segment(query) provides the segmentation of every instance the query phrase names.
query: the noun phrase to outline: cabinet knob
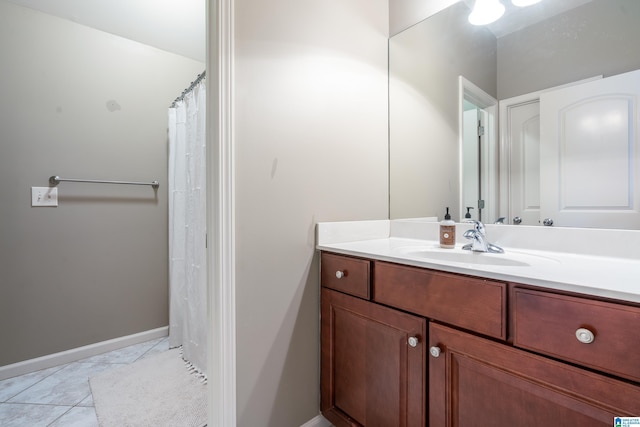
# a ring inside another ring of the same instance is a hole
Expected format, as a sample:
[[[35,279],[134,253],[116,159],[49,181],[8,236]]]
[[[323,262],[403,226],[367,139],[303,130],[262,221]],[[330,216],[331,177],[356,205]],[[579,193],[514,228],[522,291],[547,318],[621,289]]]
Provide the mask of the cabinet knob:
[[[441,353],[441,349],[437,346],[432,346],[429,351],[432,357],[437,358],[439,357]]]
[[[575,333],[576,337],[581,343],[588,344],[594,341],[595,337],[595,336],[592,331],[589,330],[585,328],[578,328]]]
[[[344,277],[346,277],[347,273],[346,271],[342,271],[338,270],[335,274],[336,278],[340,279]]]
[[[414,347],[415,347],[418,345],[419,341],[418,337],[413,336],[408,338],[408,342],[409,346]]]

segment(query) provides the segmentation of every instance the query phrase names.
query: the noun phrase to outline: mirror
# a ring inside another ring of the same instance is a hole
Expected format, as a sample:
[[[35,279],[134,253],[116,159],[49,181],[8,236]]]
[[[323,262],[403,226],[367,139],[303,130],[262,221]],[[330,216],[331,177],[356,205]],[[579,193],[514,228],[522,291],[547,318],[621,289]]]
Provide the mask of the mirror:
[[[529,94],[538,94],[549,89],[601,77],[605,79],[640,68],[640,53],[636,46],[640,33],[640,3],[635,0],[545,0],[525,8],[517,8],[508,0],[502,0],[508,11],[496,23],[481,27],[470,25],[467,19],[474,0],[457,2],[391,38],[389,42],[390,194],[390,215],[391,219],[437,216],[441,219],[447,206],[455,220],[464,220],[465,208],[472,205],[467,195],[468,181],[480,192],[478,200],[484,200],[485,212],[478,211],[478,204],[470,212],[489,224],[500,216],[507,216],[506,223],[513,223],[509,208],[509,153],[505,141],[503,117],[497,112],[488,130],[496,133],[488,139],[484,163],[477,156],[476,168],[486,169],[486,182],[470,180],[469,155],[462,149],[464,100],[469,101],[460,82],[461,76],[474,87],[502,103]],[[637,136],[629,151],[636,153],[629,163],[629,189],[630,209],[638,217],[638,177]],[[569,220],[554,225],[609,228],[618,228],[613,222],[595,225]],[[539,186],[540,198],[545,198],[545,186]],[[539,167],[534,174],[547,175]],[[479,114],[486,114],[485,108],[477,108]]]

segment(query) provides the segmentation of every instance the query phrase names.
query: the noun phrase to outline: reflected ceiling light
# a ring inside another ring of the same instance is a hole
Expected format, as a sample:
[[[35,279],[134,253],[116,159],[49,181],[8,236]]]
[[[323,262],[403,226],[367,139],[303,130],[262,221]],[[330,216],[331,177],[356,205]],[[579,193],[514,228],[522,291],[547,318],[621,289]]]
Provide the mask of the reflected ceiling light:
[[[520,7],[524,7],[532,5],[540,2],[542,0],[512,0],[513,5]]]
[[[468,18],[469,22],[474,25],[486,25],[499,19],[504,14],[505,10],[505,6],[498,1],[500,0],[476,0],[474,7]]]

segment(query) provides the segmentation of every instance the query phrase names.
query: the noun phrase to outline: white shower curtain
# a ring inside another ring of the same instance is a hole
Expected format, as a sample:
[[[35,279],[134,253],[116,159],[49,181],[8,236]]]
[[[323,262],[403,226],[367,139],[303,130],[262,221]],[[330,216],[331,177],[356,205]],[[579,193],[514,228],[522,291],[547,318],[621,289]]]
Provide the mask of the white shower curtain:
[[[205,151],[205,84],[203,80],[169,111],[169,262],[170,324],[169,341],[170,347],[182,346],[184,359],[206,377],[207,317],[206,246]]]

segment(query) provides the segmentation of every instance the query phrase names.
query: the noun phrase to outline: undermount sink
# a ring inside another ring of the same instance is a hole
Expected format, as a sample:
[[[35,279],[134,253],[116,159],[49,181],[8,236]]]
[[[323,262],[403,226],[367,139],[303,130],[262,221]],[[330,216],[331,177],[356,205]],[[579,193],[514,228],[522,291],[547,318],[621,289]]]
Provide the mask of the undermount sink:
[[[526,253],[517,251],[506,251],[500,254],[494,253],[486,253],[463,250],[459,248],[453,249],[443,249],[437,246],[432,247],[428,246],[410,246],[393,249],[394,253],[408,258],[419,259],[425,261],[440,261],[450,263],[494,266],[517,267],[525,267],[536,265],[559,262],[551,258]]]

